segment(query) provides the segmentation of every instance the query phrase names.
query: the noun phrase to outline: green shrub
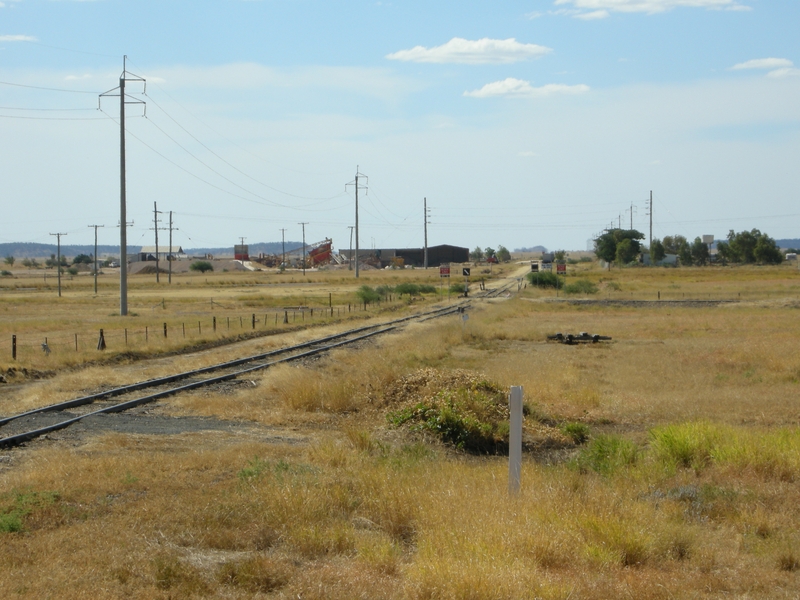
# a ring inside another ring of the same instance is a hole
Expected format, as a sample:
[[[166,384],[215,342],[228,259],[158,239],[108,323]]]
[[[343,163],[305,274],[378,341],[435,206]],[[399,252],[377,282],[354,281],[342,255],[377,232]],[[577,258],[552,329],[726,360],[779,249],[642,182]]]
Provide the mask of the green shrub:
[[[391,286],[385,285],[379,285],[375,291],[383,298],[387,297],[395,290]]]
[[[587,446],[583,448],[573,464],[583,471],[592,470],[602,475],[610,475],[622,468],[635,464],[638,458],[639,450],[634,443],[618,436],[612,435],[600,435],[592,440]]]
[[[527,274],[528,281],[532,285],[541,288],[555,288],[561,285],[558,280],[558,276],[550,271],[543,271],[541,272],[531,272]]]
[[[432,433],[445,443],[469,452],[481,454],[507,451],[508,437],[508,413],[506,392],[488,381],[476,386],[438,393],[428,400],[388,414],[387,419],[393,426],[398,427],[408,424],[412,430]]]
[[[411,296],[419,294],[420,290],[418,285],[413,283],[407,282],[396,285],[394,289],[394,292],[401,296],[404,294],[411,295]]]
[[[203,273],[214,270],[211,262],[207,261],[194,261],[190,266],[191,271],[197,271]]]
[[[464,291],[464,283],[451,283],[449,287],[450,293],[457,294],[462,294]]]
[[[377,302],[381,299],[381,295],[373,288],[367,285],[363,285],[356,291],[356,295],[362,303],[373,303]]]
[[[7,270],[4,270],[0,271],[0,276],[7,277],[13,276],[12,272],[11,272]]]
[[[564,434],[572,439],[575,444],[582,444],[588,440],[589,434],[589,426],[584,423],[576,422],[569,422],[562,425],[560,429]]]
[[[435,294],[437,291],[436,287],[432,285],[428,284],[420,284],[419,287],[419,293],[422,294]]]
[[[724,436],[721,427],[705,422],[696,422],[677,425],[672,425],[654,429],[650,433],[652,450],[657,458],[668,466],[675,467],[688,467],[699,469],[710,462],[714,449]]]
[[[596,285],[587,279],[580,279],[565,286],[563,289],[566,294],[594,294],[598,292],[598,289]]]

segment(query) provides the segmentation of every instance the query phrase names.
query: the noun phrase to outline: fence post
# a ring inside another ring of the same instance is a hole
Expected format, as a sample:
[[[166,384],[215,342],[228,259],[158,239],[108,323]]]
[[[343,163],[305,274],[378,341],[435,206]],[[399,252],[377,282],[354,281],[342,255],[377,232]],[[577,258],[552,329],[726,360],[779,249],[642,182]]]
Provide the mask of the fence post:
[[[283,322],[284,324],[288,324],[288,311],[285,310],[284,313],[284,318]]]
[[[523,388],[519,385],[510,387],[509,404],[510,417],[509,424],[509,493],[514,494],[518,493],[520,489],[521,477],[522,439],[522,418],[523,414],[522,407]]]
[[[202,322],[198,321],[198,332],[200,336],[202,334],[201,327],[201,323]]]
[[[252,315],[252,329],[255,329],[256,317],[254,313]]]
[[[240,315],[240,328],[243,328],[243,319]]]
[[[127,346],[128,341],[127,328],[125,328],[124,331],[124,335],[125,345]]]
[[[101,350],[101,351],[106,349],[106,345],[104,337],[104,330],[100,328],[99,335],[99,339],[98,341],[97,350]]]
[[[17,356],[17,337],[14,333],[14,335],[12,335],[12,360],[16,360]]]
[[[216,330],[216,316],[213,316],[212,319],[212,326],[214,333]]]
[[[75,349],[77,353],[78,351],[78,333],[74,334],[75,342]]]
[[[185,329],[185,323],[182,323],[182,330],[183,338],[187,337],[186,336]]]
[[[167,339],[168,335],[167,322],[163,323],[163,333],[165,339],[166,337]]]
[[[145,330],[145,337],[146,343],[148,340],[148,328],[146,325]]]

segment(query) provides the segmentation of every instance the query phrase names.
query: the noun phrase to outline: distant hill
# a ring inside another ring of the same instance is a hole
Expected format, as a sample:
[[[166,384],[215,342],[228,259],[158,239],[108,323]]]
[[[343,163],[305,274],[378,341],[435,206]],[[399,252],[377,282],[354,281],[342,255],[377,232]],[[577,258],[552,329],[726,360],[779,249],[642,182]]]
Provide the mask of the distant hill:
[[[777,239],[775,241],[778,246],[785,249],[788,248],[800,249],[800,239]]]
[[[57,244],[25,243],[1,243],[0,248],[0,259],[8,256],[12,256],[17,259],[32,258],[49,258],[51,254],[57,254]],[[184,252],[189,255],[199,255],[210,254],[214,256],[233,256],[234,252],[233,246],[226,247],[192,248],[184,247]],[[249,254],[256,256],[260,253],[269,254],[280,254],[282,250],[282,242],[271,242],[267,243],[249,244]],[[69,258],[74,257],[80,254],[92,255],[94,251],[94,245],[73,245],[61,244],[61,254]],[[99,258],[104,258],[108,256],[119,257],[119,245],[98,245],[97,249]],[[302,242],[286,241],[285,246],[287,252],[303,247]],[[129,256],[139,252],[142,246],[128,246],[127,251]]]
[[[525,248],[518,248],[514,249],[514,252],[526,253],[537,252],[544,252],[544,253],[548,252],[547,248],[543,246],[537,245],[537,246]]]

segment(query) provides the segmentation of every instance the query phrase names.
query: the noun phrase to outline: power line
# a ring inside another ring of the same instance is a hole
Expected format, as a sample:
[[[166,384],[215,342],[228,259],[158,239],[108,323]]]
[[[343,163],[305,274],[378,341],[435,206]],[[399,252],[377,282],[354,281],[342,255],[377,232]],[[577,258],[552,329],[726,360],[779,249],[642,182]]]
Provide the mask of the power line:
[[[19,87],[31,89],[36,89],[46,91],[51,91],[67,93],[72,93],[87,94],[98,95],[99,93],[95,91],[71,90],[59,88],[55,88],[36,86],[14,83],[10,82],[0,81],[0,85],[6,85],[15,87]]]

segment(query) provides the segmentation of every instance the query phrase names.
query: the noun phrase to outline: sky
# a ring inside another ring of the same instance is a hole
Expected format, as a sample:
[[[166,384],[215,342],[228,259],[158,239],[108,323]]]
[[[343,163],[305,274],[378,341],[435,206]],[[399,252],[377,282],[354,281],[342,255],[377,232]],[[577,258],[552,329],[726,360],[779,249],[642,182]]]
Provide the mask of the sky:
[[[0,242],[55,242],[54,233],[65,233],[61,244],[92,244],[97,224],[99,244],[119,244],[120,196],[120,78],[125,68],[128,245],[153,245],[155,202],[162,229],[173,216],[173,243],[189,248],[301,239],[303,222],[307,243],[332,238],[335,249],[349,248],[355,217],[355,178],[358,170],[360,248],[422,247],[427,198],[429,245],[531,247],[582,250],[607,227],[631,227],[649,235],[651,211],[654,237],[679,234],[689,238],[757,228],[775,238],[800,238],[800,3],[795,0],[531,0],[485,1],[191,0],[0,0]],[[162,245],[169,232],[158,230]]]

